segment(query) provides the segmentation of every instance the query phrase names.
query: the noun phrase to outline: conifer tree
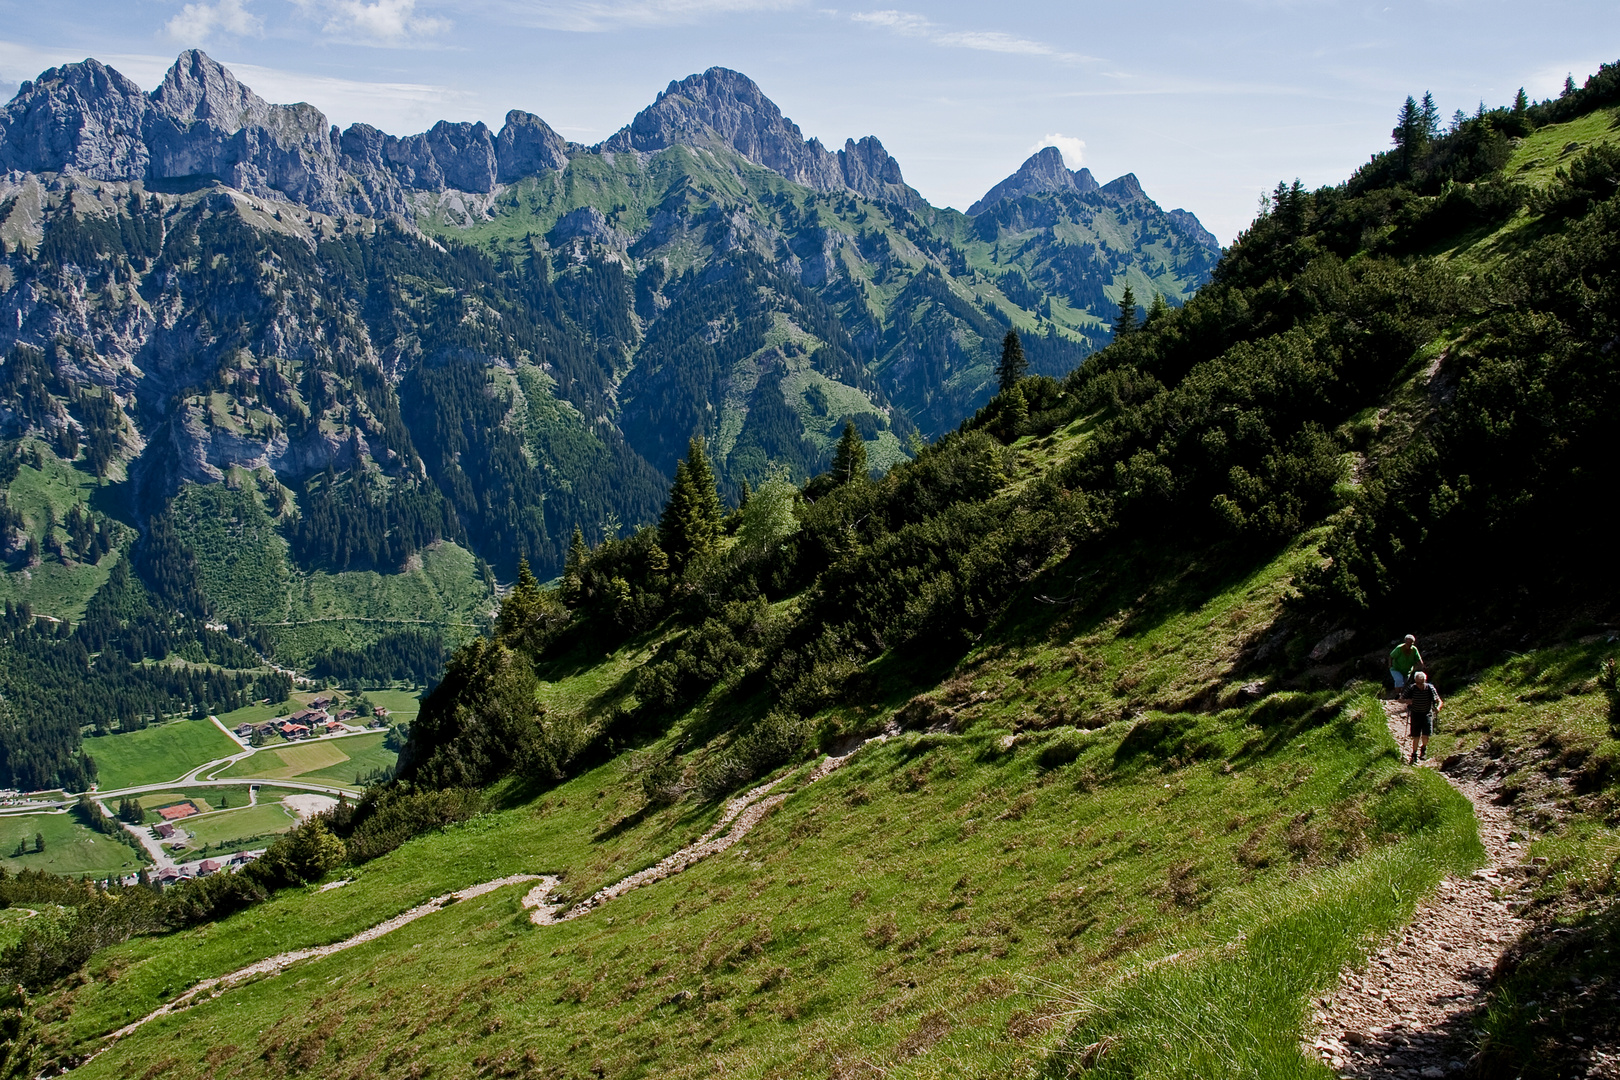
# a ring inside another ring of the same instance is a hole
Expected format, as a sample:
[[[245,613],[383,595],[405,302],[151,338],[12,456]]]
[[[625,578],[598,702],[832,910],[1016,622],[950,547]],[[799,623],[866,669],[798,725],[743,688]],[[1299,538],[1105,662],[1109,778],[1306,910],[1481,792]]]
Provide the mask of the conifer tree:
[[[1119,313],[1114,324],[1113,331],[1116,340],[1129,335],[1137,329],[1136,299],[1133,288],[1127,280],[1119,302]]]
[[[1431,92],[1426,91],[1421,102],[1421,116],[1423,128],[1423,142],[1429,142],[1435,139],[1439,133],[1440,116],[1437,104]]]
[[[839,485],[857,481],[864,481],[870,478],[867,453],[864,443],[852,422],[846,422],[845,428],[837,446],[831,471]]]
[[[589,554],[580,528],[576,522],[565,562],[562,585],[565,602],[571,605],[578,603],[583,570]]]
[[[1028,363],[1023,350],[1020,337],[1015,330],[1009,330],[1004,337],[1001,358],[997,368],[999,390],[1003,392],[1007,391],[1026,375]]]
[[[723,514],[713,473],[707,461],[702,440],[695,436],[690,440],[687,460],[677,462],[676,475],[660,523],[660,546],[679,567],[717,551],[722,530]]]
[[[1516,114],[1522,114],[1527,110],[1529,102],[1524,88],[1520,87],[1515,97],[1512,111]]]
[[[1171,309],[1163,294],[1156,291],[1144,321],[1145,326],[1152,325],[1158,320],[1168,315]]]
[[[1427,142],[1428,122],[1425,108],[1409,95],[1406,99],[1398,116],[1396,127],[1392,131],[1392,141],[1397,150],[1402,168],[1409,171],[1421,150]],[[1425,99],[1432,107],[1432,99],[1427,94]]]

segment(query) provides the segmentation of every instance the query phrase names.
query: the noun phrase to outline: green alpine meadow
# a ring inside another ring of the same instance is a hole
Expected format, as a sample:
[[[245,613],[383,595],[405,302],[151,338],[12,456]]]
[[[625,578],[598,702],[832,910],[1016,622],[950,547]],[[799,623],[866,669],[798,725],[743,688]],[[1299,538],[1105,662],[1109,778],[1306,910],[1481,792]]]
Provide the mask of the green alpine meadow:
[[[0,125],[0,887],[0,1077],[1066,1078],[1605,1077],[1620,1067],[1616,894],[1620,852],[1620,614],[1612,513],[1620,477],[1620,63],[1539,102],[1526,94],[1444,119],[1428,93],[1389,103],[1393,135],[1339,184],[1279,182],[1225,249],[1188,210],[1163,210],[1131,173],[1103,184],[1047,145],[965,212],[929,205],[875,136],[824,148],[739,73],[719,66],[674,83],[612,137],[587,147],[528,112],[401,137],[260,98],[204,53],[188,49],[151,94],[99,60],[53,68],[21,87]]]

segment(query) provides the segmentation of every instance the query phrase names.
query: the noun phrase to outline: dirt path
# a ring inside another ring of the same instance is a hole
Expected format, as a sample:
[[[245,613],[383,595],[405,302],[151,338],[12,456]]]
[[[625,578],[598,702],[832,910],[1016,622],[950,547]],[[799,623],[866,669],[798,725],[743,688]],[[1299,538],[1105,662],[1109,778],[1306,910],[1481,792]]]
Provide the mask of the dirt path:
[[[548,880],[539,875],[519,874],[483,883],[436,897],[340,942],[276,955],[220,977],[203,980],[185,993],[142,1018],[106,1036],[107,1047],[153,1020],[189,1006],[204,996],[211,997],[256,976],[276,974],[297,962],[325,957],[374,940],[459,901],[469,900],[510,884]]]
[[[727,850],[743,837],[772,809],[792,793],[771,794],[781,779],[759,786],[728,802],[716,823],[694,843],[661,860],[658,864],[620,880],[566,911],[548,900],[560,882],[554,875],[517,874],[441,895],[342,941],[328,945],[297,950],[270,957],[223,976],[203,980],[187,992],[136,1021],[105,1036],[103,1047],[90,1057],[94,1058],[125,1036],[153,1020],[188,1007],[204,997],[213,997],[253,977],[274,975],[299,962],[329,956],[376,939],[455,902],[475,898],[512,883],[537,882],[521,901],[535,925],[550,925],[577,918],[625,892],[678,873],[706,857]],[[829,755],[813,769],[799,790],[843,766],[864,744],[886,740],[894,732],[886,731],[868,740],[852,740]]]
[[[716,823],[694,843],[677,851],[654,865],[603,888],[585,900],[566,910],[549,900],[554,884],[534,887],[524,898],[523,907],[531,909],[530,920],[537,925],[550,925],[580,917],[624,893],[683,871],[700,860],[727,850],[743,838],[772,809],[788,798],[793,792],[770,794],[781,783],[779,779],[759,786],[728,802]],[[810,772],[800,790],[821,779],[846,763],[857,751],[868,743],[884,741],[896,732],[887,730],[877,736],[862,740],[852,739],[827,756]]]
[[[1343,1078],[1400,1077],[1438,1078],[1465,1073],[1468,1050],[1459,1037],[1466,1034],[1466,1017],[1480,1003],[1495,963],[1519,931],[1509,903],[1501,896],[1524,885],[1521,847],[1509,838],[1511,826],[1507,810],[1495,802],[1492,788],[1446,777],[1473,804],[1487,858],[1486,865],[1466,879],[1449,878],[1441,882],[1437,895],[1422,903],[1396,942],[1372,954],[1365,968],[1342,971],[1338,991],[1317,1001],[1317,1037],[1311,1048]],[[1390,729],[1404,750],[1408,749],[1405,707],[1394,702],[1383,703]],[[1432,760],[1417,767],[1434,768]]]

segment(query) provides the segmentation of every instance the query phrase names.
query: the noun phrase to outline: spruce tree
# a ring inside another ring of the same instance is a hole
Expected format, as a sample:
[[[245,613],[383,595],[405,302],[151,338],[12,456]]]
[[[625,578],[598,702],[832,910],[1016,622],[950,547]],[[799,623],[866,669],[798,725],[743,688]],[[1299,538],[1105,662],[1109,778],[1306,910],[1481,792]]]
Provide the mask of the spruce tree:
[[[852,422],[847,422],[837,446],[831,471],[839,485],[870,479],[867,453],[864,443]]]
[[[1421,115],[1423,127],[1423,142],[1429,142],[1438,137],[1440,128],[1440,118],[1438,106],[1431,92],[1426,91],[1421,102]]]
[[[1127,280],[1119,302],[1119,313],[1114,324],[1113,331],[1116,340],[1129,335],[1137,329],[1136,299],[1133,288]]]
[[[1397,150],[1401,167],[1409,172],[1417,155],[1427,141],[1428,122],[1425,115],[1425,110],[1410,94],[1406,99],[1398,116],[1396,126],[1392,131],[1392,142]],[[1432,98],[1425,98],[1432,106]]]
[[[1004,337],[1001,356],[997,369],[999,390],[1004,393],[1025,376],[1028,368],[1028,363],[1023,350],[1020,337],[1015,330],[1009,330]]]
[[[1148,326],[1168,315],[1171,309],[1162,293],[1155,292],[1154,298],[1144,321],[1144,326]]]
[[[722,530],[723,514],[713,473],[707,461],[702,440],[694,436],[690,441],[687,460],[677,462],[676,475],[660,523],[660,545],[668,556],[679,566],[717,551]]]

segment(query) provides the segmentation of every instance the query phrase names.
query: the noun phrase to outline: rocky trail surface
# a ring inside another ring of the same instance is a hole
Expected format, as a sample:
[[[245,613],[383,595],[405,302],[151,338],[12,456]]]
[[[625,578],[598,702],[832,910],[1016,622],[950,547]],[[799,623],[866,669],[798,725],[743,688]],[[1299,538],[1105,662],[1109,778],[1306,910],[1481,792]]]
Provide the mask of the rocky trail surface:
[[[792,792],[772,794],[783,778],[756,787],[727,803],[715,825],[694,842],[648,868],[604,888],[571,908],[549,900],[561,880],[554,875],[516,874],[438,896],[340,942],[275,955],[225,975],[203,980],[185,993],[143,1017],[107,1035],[98,1055],[122,1038],[155,1019],[179,1011],[256,977],[274,975],[301,961],[323,958],[374,940],[459,901],[472,899],[511,884],[536,882],[521,902],[535,925],[550,925],[577,918],[631,889],[656,882],[734,845]],[[895,732],[888,730],[869,739],[852,740],[823,759],[808,775],[800,789],[819,780],[846,763],[864,744],[884,741]],[[322,888],[332,888],[349,883],[339,882]]]
[[[1520,930],[1513,910],[1522,903],[1504,896],[1526,885],[1524,852],[1512,838],[1508,810],[1496,801],[1494,789],[1482,784],[1446,777],[1473,804],[1488,862],[1466,879],[1449,878],[1441,882],[1436,895],[1423,903],[1395,942],[1371,954],[1364,968],[1342,971],[1338,991],[1317,1001],[1317,1037],[1310,1048],[1343,1078],[1410,1077],[1428,1079],[1464,1075],[1468,1067],[1468,1018],[1482,1001],[1493,967]],[[1399,702],[1383,703],[1391,732],[1403,748],[1407,748],[1407,712]],[[1436,763],[1427,760],[1417,767],[1434,768]]]

